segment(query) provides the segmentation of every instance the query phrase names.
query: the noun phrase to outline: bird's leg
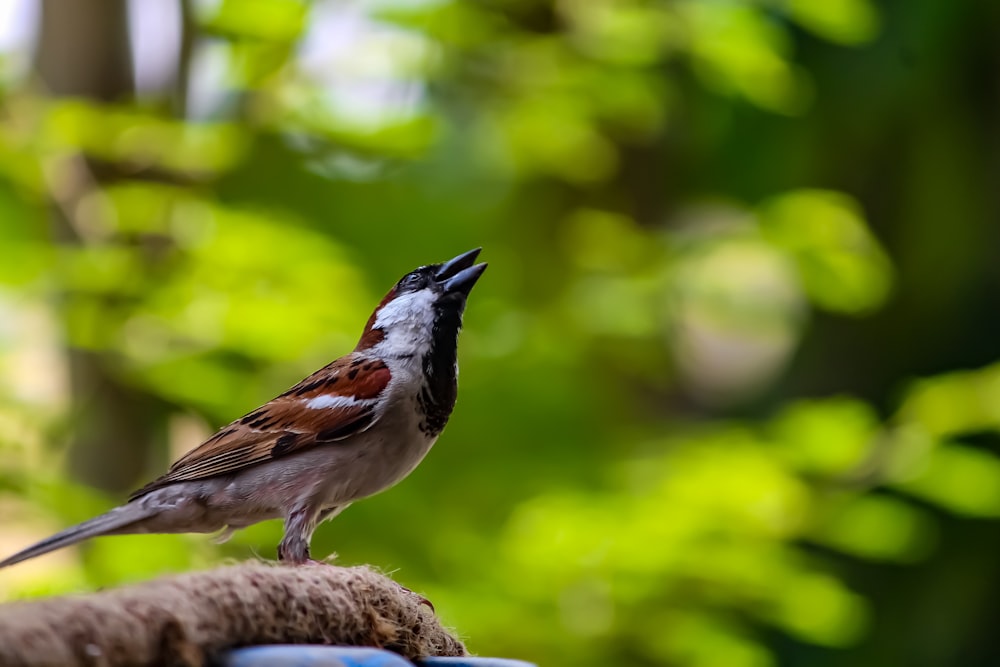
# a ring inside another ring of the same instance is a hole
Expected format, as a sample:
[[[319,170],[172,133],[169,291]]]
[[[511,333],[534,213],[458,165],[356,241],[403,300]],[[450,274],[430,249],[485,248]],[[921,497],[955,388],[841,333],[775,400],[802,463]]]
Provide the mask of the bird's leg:
[[[310,506],[299,506],[292,510],[286,518],[284,536],[278,547],[278,557],[280,561],[298,564],[313,562],[310,556],[309,546],[312,533],[315,528],[318,511]]]
[[[333,516],[346,507],[342,506],[317,510],[310,506],[298,506],[290,512],[285,521],[285,534],[278,547],[278,557],[280,561],[295,564],[325,564],[310,557],[309,545],[313,531],[318,523]],[[428,606],[433,614],[435,610],[433,604],[426,598],[397,583],[396,584],[401,590],[418,598],[419,603]]]

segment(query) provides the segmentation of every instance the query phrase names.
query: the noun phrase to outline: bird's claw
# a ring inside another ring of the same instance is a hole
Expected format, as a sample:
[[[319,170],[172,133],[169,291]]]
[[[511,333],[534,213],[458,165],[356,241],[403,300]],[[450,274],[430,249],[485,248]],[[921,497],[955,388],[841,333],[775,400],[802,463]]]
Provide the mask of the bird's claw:
[[[396,584],[400,589],[406,593],[416,597],[421,605],[425,605],[429,608],[432,613],[436,613],[434,605],[426,598],[421,595],[416,593],[410,589],[402,585],[397,582]]]

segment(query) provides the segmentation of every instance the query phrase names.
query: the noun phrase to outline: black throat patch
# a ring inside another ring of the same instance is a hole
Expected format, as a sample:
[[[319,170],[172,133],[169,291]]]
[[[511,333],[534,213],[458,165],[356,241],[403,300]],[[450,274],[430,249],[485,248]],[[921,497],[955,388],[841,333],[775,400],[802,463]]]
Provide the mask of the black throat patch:
[[[432,438],[442,431],[448,420],[455,404],[457,396],[457,339],[460,328],[464,301],[450,299],[436,305],[437,314],[433,328],[431,350],[423,357],[424,383],[417,398],[423,417],[420,423],[420,430]]]

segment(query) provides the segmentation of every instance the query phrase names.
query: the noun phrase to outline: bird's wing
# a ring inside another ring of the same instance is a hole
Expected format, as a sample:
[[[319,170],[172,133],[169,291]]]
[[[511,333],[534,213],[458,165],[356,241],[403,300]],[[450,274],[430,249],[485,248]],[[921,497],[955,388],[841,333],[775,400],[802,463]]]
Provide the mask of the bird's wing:
[[[351,354],[337,360],[303,380],[286,392],[256,410],[233,422],[175,462],[164,475],[132,494],[130,501],[171,483],[200,479],[235,472],[266,461],[275,459],[319,445],[338,441],[368,429],[377,419],[376,406],[383,397],[392,375],[384,362],[357,354]]]

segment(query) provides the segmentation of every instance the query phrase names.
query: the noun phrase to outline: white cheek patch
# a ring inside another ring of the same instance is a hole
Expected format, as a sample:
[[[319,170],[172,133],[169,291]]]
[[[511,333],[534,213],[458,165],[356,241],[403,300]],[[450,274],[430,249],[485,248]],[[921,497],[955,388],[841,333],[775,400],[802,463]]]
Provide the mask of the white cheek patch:
[[[390,328],[394,325],[405,323],[411,326],[432,326],[434,317],[433,305],[435,300],[433,292],[428,288],[414,292],[401,295],[395,298],[381,308],[376,318],[375,327],[382,329]]]
[[[336,395],[322,394],[304,402],[305,407],[312,409],[343,408],[361,405],[369,405],[375,402],[375,399],[357,399],[353,397]]]

